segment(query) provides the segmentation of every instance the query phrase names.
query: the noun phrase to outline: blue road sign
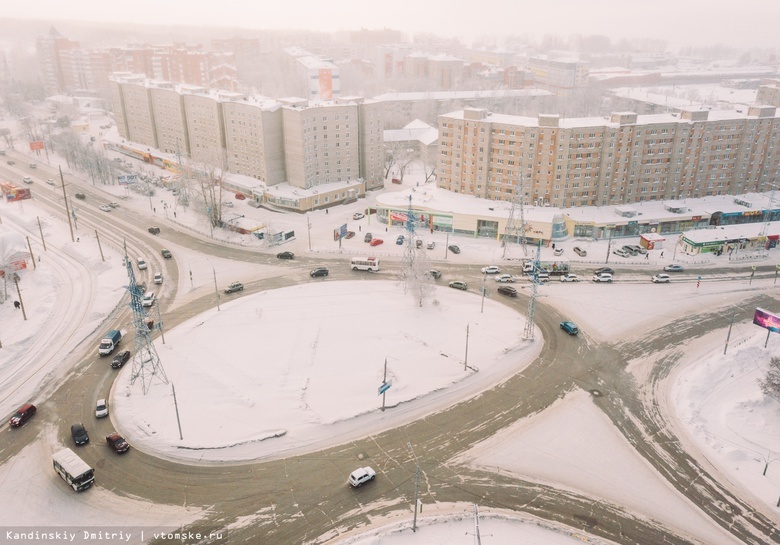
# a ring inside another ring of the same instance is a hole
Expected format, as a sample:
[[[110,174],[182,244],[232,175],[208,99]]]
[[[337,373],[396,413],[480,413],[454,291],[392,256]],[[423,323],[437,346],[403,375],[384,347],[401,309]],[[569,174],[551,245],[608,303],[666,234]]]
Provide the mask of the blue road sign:
[[[391,388],[391,384],[387,383],[382,383],[379,388],[378,390],[378,394],[380,395],[384,393]]]

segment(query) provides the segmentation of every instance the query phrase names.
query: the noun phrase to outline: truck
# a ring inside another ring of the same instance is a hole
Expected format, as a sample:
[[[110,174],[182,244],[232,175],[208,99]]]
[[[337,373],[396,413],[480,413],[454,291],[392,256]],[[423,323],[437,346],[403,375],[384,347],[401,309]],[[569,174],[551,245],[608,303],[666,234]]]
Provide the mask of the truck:
[[[104,336],[99,345],[98,350],[100,356],[110,355],[120,343],[122,338],[122,333],[118,330],[113,329],[107,332]]]
[[[568,261],[563,260],[545,261],[540,259],[539,264],[540,270],[545,270],[550,276],[557,276],[564,275],[570,272]],[[523,273],[528,274],[532,273],[534,269],[534,260],[525,260],[523,263]]]

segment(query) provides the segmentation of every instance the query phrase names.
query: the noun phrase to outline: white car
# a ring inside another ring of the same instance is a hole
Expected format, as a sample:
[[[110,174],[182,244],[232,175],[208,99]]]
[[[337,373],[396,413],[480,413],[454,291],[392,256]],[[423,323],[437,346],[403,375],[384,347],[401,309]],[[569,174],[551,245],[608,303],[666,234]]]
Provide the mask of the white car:
[[[137,265],[139,270],[146,270],[147,268],[147,263],[141,258],[140,257],[137,261]]]
[[[426,246],[426,247],[428,250],[432,250],[434,249],[436,244],[435,241],[429,241]]]
[[[579,278],[576,274],[570,273],[563,275],[560,278],[561,282],[579,282]]]
[[[142,302],[142,306],[145,307],[149,307],[153,306],[156,300],[156,296],[154,292],[147,292],[144,296]]]
[[[353,214],[353,220],[358,220],[363,218],[364,216],[364,214],[358,212]]]
[[[55,183],[53,179],[50,178],[46,180],[46,183],[49,185],[55,185]]]
[[[113,209],[110,206],[106,205],[101,205],[100,204],[99,209],[105,212],[109,212]]]
[[[371,467],[367,466],[366,467],[360,468],[352,472],[349,476],[348,481],[351,486],[356,488],[360,487],[367,482],[373,481],[376,477],[376,473]]]
[[[671,279],[669,275],[667,274],[659,274],[652,276],[652,278],[651,279],[653,283],[669,283]]]
[[[598,273],[600,274],[595,274],[593,277],[593,281],[596,282],[612,282],[613,278],[612,274],[608,273]]]
[[[564,249],[559,247],[554,250],[554,255],[556,256],[560,256],[564,253]]]
[[[158,272],[154,274],[154,283],[157,284],[162,284],[163,282],[163,277],[162,273]]]
[[[99,399],[96,403],[96,409],[95,414],[97,418],[100,418],[108,416],[109,412],[107,400],[105,399]]]
[[[500,268],[497,266],[489,266],[482,268],[481,271],[484,274],[496,274],[500,273]]]
[[[509,274],[501,274],[497,276],[496,275],[495,280],[496,282],[507,283],[512,283],[516,282],[517,278],[513,275]]]

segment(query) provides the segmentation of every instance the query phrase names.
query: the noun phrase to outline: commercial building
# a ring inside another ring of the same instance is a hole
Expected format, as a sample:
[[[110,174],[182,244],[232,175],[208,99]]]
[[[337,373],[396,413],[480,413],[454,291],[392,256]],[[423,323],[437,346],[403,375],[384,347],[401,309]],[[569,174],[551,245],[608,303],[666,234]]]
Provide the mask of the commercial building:
[[[535,118],[495,114],[483,109],[466,109],[441,116],[439,120],[438,186],[453,191],[492,200],[513,200],[516,193],[521,193],[526,204],[557,207],[600,206],[767,191],[775,184],[778,168],[779,120],[774,107],[752,106],[745,111],[696,111],[642,116],[632,112],[614,112],[610,117],[563,119],[556,115],[540,115]]]

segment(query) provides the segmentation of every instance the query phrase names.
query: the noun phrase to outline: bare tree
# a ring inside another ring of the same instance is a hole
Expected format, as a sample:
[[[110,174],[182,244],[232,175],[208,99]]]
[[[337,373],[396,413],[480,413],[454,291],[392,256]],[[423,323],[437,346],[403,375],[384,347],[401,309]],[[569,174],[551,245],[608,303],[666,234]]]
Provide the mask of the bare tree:
[[[415,235],[406,240],[405,262],[398,276],[399,280],[403,285],[405,293],[411,294],[419,307],[423,307],[433,294],[435,290],[433,279],[430,275],[430,263],[425,252],[421,251],[422,245],[418,248],[416,243],[418,239]]]
[[[408,142],[393,142],[386,146],[385,161],[385,178],[390,177],[392,168],[395,166],[398,172],[398,178],[403,182],[404,175],[410,163],[413,162],[417,155],[414,149],[410,148]]]
[[[430,146],[422,145],[421,150],[420,157],[425,178],[423,183],[427,183],[434,179],[435,179],[436,174],[438,154],[437,153],[437,147],[434,145]]]
[[[769,364],[769,368],[764,378],[758,380],[761,391],[767,396],[780,401],[780,358],[776,357],[772,357]]]
[[[201,162],[191,171],[192,179],[194,183],[192,187],[196,195],[196,200],[202,200],[207,216],[212,227],[218,227],[222,225],[222,184],[224,176],[227,171],[227,160],[226,151],[220,148],[212,150],[207,159]]]

